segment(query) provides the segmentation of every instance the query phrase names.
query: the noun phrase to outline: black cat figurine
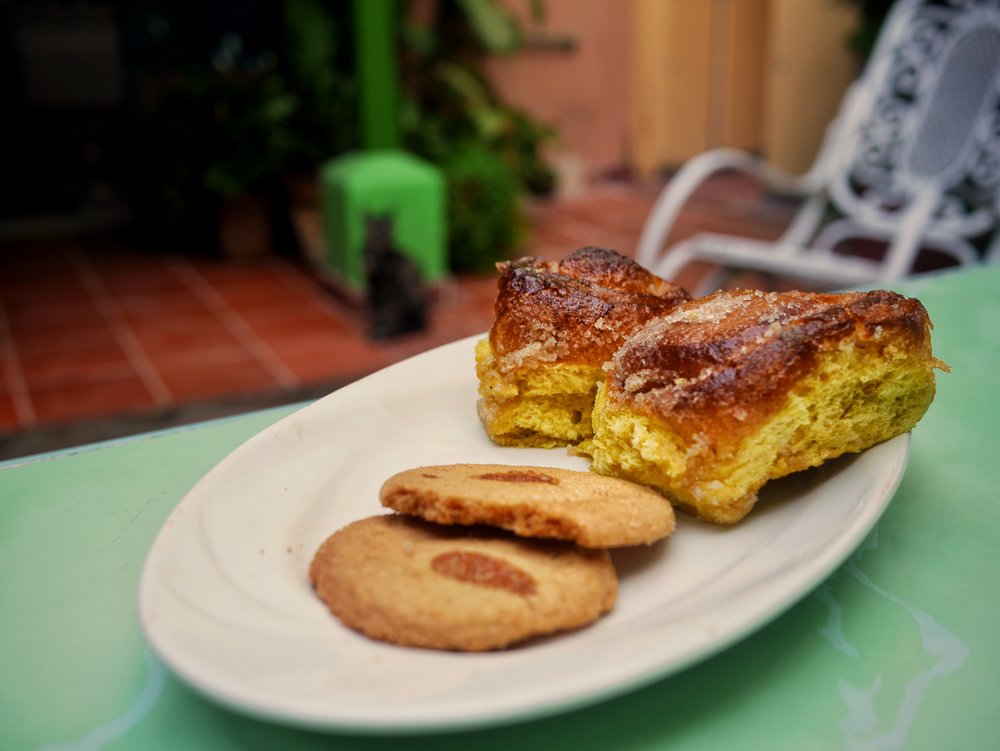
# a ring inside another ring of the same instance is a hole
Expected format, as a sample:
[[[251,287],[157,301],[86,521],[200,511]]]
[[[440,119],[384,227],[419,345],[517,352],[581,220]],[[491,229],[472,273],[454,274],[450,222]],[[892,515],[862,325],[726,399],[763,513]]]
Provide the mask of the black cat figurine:
[[[370,336],[374,339],[387,339],[421,330],[426,327],[428,303],[426,290],[420,271],[411,259],[395,247],[393,236],[393,222],[390,215],[367,215],[365,219],[364,263],[366,276],[368,309],[371,317]]]

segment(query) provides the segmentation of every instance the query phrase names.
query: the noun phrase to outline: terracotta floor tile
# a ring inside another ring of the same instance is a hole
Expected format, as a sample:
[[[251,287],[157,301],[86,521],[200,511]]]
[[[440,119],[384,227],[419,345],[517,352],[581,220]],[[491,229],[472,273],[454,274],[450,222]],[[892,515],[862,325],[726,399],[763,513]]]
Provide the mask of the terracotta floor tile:
[[[392,361],[392,357],[374,347],[370,342],[359,336],[314,336],[291,340],[273,340],[269,345],[281,361],[305,384],[311,384],[352,380],[379,369]]]
[[[267,277],[272,277],[288,266],[288,262],[277,258],[265,258],[251,261],[237,263],[218,260],[184,259],[183,263],[193,269],[209,283],[214,286],[227,284],[238,285],[247,281]]]
[[[455,335],[450,331],[446,334],[440,331],[431,331],[421,334],[410,335],[379,345],[378,353],[385,359],[379,367],[383,367],[421,354],[458,339],[465,338],[465,332],[461,335]],[[470,369],[473,364],[470,360]]]
[[[174,257],[169,253],[134,248],[125,242],[95,240],[78,245],[76,252],[82,253],[91,266],[103,275],[127,274],[136,271],[143,271],[155,267],[160,267]]]
[[[648,215],[648,211],[654,200],[653,196],[638,196],[632,192],[610,188],[595,190],[577,199],[561,202],[543,202],[535,216],[544,219],[556,219],[561,216],[573,216],[586,215],[595,221],[608,222],[614,217],[629,216],[631,220],[625,224],[628,228],[641,227]]]
[[[137,376],[126,376],[104,380],[69,384],[57,386],[30,386],[29,391],[39,424],[94,418],[138,410],[149,409],[156,407],[154,399]]]
[[[4,308],[12,336],[19,341],[25,341],[38,337],[60,336],[61,332],[79,330],[93,330],[107,326],[104,316],[95,302],[88,297],[79,299],[44,302],[37,300],[7,303]]]
[[[143,326],[148,320],[153,322],[178,318],[186,318],[200,315],[214,317],[205,303],[187,288],[162,289],[139,295],[131,293],[117,296],[117,303],[122,314],[127,321]]]
[[[589,246],[612,248],[625,255],[633,256],[638,239],[638,234],[607,228],[583,218],[573,217],[567,217],[551,224],[550,232],[557,233],[566,239],[564,246],[564,255],[580,247]]]
[[[614,247],[622,244],[620,234],[614,233],[612,237],[606,232],[598,233],[590,226],[573,219],[561,218],[535,230],[531,236],[532,246],[541,246],[549,249],[560,258],[581,247],[589,245],[612,247],[624,254],[630,254],[632,241],[626,243],[629,247]]]
[[[234,342],[228,346],[219,345],[203,348],[185,349],[181,348],[166,350],[149,354],[149,359],[155,369],[160,373],[165,373],[181,370],[190,370],[202,367],[222,367],[228,365],[235,367],[241,363],[253,357],[242,344]]]
[[[83,338],[76,339],[68,337],[50,339],[45,347],[32,346],[29,350],[23,348],[18,351],[18,359],[22,373],[29,383],[42,383],[50,385],[112,377],[121,377],[132,373],[132,365],[116,339],[106,330],[98,330]]]
[[[91,292],[80,277],[74,275],[65,277],[55,276],[51,279],[15,280],[7,282],[0,292],[0,298],[8,304],[29,305],[55,305],[68,302],[87,301],[91,299]]]
[[[265,271],[258,276],[245,278],[238,281],[214,282],[212,286],[228,305],[239,312],[265,307],[272,307],[295,302],[299,304],[309,304],[310,294],[289,285],[280,277]],[[318,292],[313,295],[320,300]]]
[[[44,282],[77,277],[77,272],[72,260],[79,251],[76,242],[52,238],[38,240],[8,241],[0,249],[0,292],[10,285]]]
[[[695,261],[683,268],[672,281],[678,285],[690,291],[694,292],[699,289],[703,279],[713,268],[710,264],[699,261]]]
[[[279,306],[265,307],[242,311],[240,315],[258,337],[268,340],[279,338],[296,338],[304,335],[323,334],[345,334],[359,325],[356,321],[353,326],[347,325],[342,318],[320,308],[306,303],[293,301]]]
[[[488,294],[454,302],[448,305],[439,305],[432,308],[431,319],[433,328],[453,333],[455,339],[486,331],[491,326],[494,319],[493,305],[496,295],[495,289],[490,289]]]
[[[238,340],[220,321],[210,314],[206,313],[201,315],[178,316],[146,321],[140,326],[133,326],[134,334],[145,351],[154,360],[163,355],[173,353],[207,351],[216,348],[230,349],[241,345]]]
[[[714,232],[736,234],[748,237],[769,238],[777,237],[780,233],[783,225],[779,224],[761,222],[750,224],[740,219],[722,216],[717,213],[697,208],[686,213],[684,221],[678,223],[676,231],[670,238],[683,238],[699,232]]]
[[[79,322],[70,319],[62,325],[34,332],[19,331],[17,336],[11,336],[20,355],[50,352],[71,352],[83,350],[93,346],[104,346],[117,341],[112,328],[101,320],[96,323],[88,321]]]
[[[17,389],[11,389],[3,392],[3,411],[5,424],[11,421],[13,426],[28,428],[37,424],[36,412],[25,386],[21,384]]]
[[[0,392],[0,434],[11,432],[19,428],[24,427],[21,422],[14,406],[13,400],[9,394]]]
[[[10,390],[9,386],[4,377],[3,369],[0,369],[0,433],[10,432],[21,425],[21,420],[12,394]]]
[[[136,268],[98,269],[98,274],[108,292],[114,296],[131,296],[170,292],[176,293],[185,291],[185,285],[173,272],[170,265],[162,259],[156,259]]]
[[[251,358],[246,357],[236,361],[196,365],[188,368],[178,368],[160,371],[161,377],[174,398],[179,402],[196,402],[222,397],[228,397],[257,392],[264,393],[280,390],[280,384],[257,362]]]
[[[626,237],[633,238],[631,245],[637,241],[650,210],[650,206],[644,203],[626,202],[610,199],[603,202],[600,206],[590,209],[583,207],[574,207],[569,216],[577,220],[585,220],[611,231],[623,233]]]

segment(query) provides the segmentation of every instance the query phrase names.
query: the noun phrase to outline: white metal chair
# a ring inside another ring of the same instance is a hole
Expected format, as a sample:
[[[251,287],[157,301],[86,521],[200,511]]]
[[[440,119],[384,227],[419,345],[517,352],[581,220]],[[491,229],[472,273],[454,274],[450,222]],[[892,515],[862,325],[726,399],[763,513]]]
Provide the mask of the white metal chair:
[[[692,159],[679,170],[657,200],[640,237],[636,260],[656,273],[671,279],[692,260],[704,260],[726,267],[752,269],[805,280],[826,288],[892,281],[910,273],[920,248],[934,248],[962,264],[1000,260],[1000,47],[1000,0],[897,0],[863,73],[851,86],[810,170],[803,176],[789,176],[755,155],[732,149],[714,149]],[[771,191],[801,199],[800,207],[782,236],[774,242],[702,232],[667,249],[670,230],[691,194],[712,174],[725,170],[739,170],[755,176]],[[846,241],[858,239],[884,242],[886,250],[876,258],[842,252]]]

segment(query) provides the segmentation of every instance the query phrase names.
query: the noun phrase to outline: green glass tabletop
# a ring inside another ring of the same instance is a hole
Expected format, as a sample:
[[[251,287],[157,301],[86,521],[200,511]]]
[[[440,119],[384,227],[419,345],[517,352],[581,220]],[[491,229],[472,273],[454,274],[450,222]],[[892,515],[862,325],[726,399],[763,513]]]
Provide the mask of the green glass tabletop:
[[[684,672],[619,697],[558,716],[490,729],[431,736],[364,737],[297,730],[256,720],[217,706],[174,678],[144,644],[137,619],[136,594],[142,563],[160,526],[191,486],[235,447],[298,407],[292,406],[5,463],[0,472],[0,749],[375,749],[387,747],[509,749],[979,749],[1000,748],[1000,641],[997,637],[1000,521],[998,441],[1000,374],[1000,266],[916,278],[895,288],[922,299],[934,322],[934,349],[953,371],[939,374],[936,403],[913,432],[909,464],[896,496],[873,532],[841,568],[799,603],[748,638]]]

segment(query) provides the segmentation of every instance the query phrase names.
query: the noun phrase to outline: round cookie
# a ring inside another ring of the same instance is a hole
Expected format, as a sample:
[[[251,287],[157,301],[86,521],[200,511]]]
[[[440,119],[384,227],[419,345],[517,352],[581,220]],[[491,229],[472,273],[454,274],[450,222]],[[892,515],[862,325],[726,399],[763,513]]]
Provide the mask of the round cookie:
[[[617,594],[617,575],[606,550],[585,550],[565,542],[520,539],[495,530],[470,530],[431,524],[414,518],[390,514],[366,518],[348,525],[325,540],[315,555],[308,572],[314,589],[335,616],[347,626],[375,639],[407,646],[466,651],[482,651],[502,648],[531,637],[579,627],[593,622],[613,607]]]
[[[570,540],[588,548],[610,548],[652,543],[671,534],[676,526],[673,507],[660,493],[638,484],[590,472],[538,467],[485,464],[455,464],[423,467],[403,471],[389,478],[379,491],[382,504],[403,513],[442,524],[484,524],[504,528],[520,536]]]

